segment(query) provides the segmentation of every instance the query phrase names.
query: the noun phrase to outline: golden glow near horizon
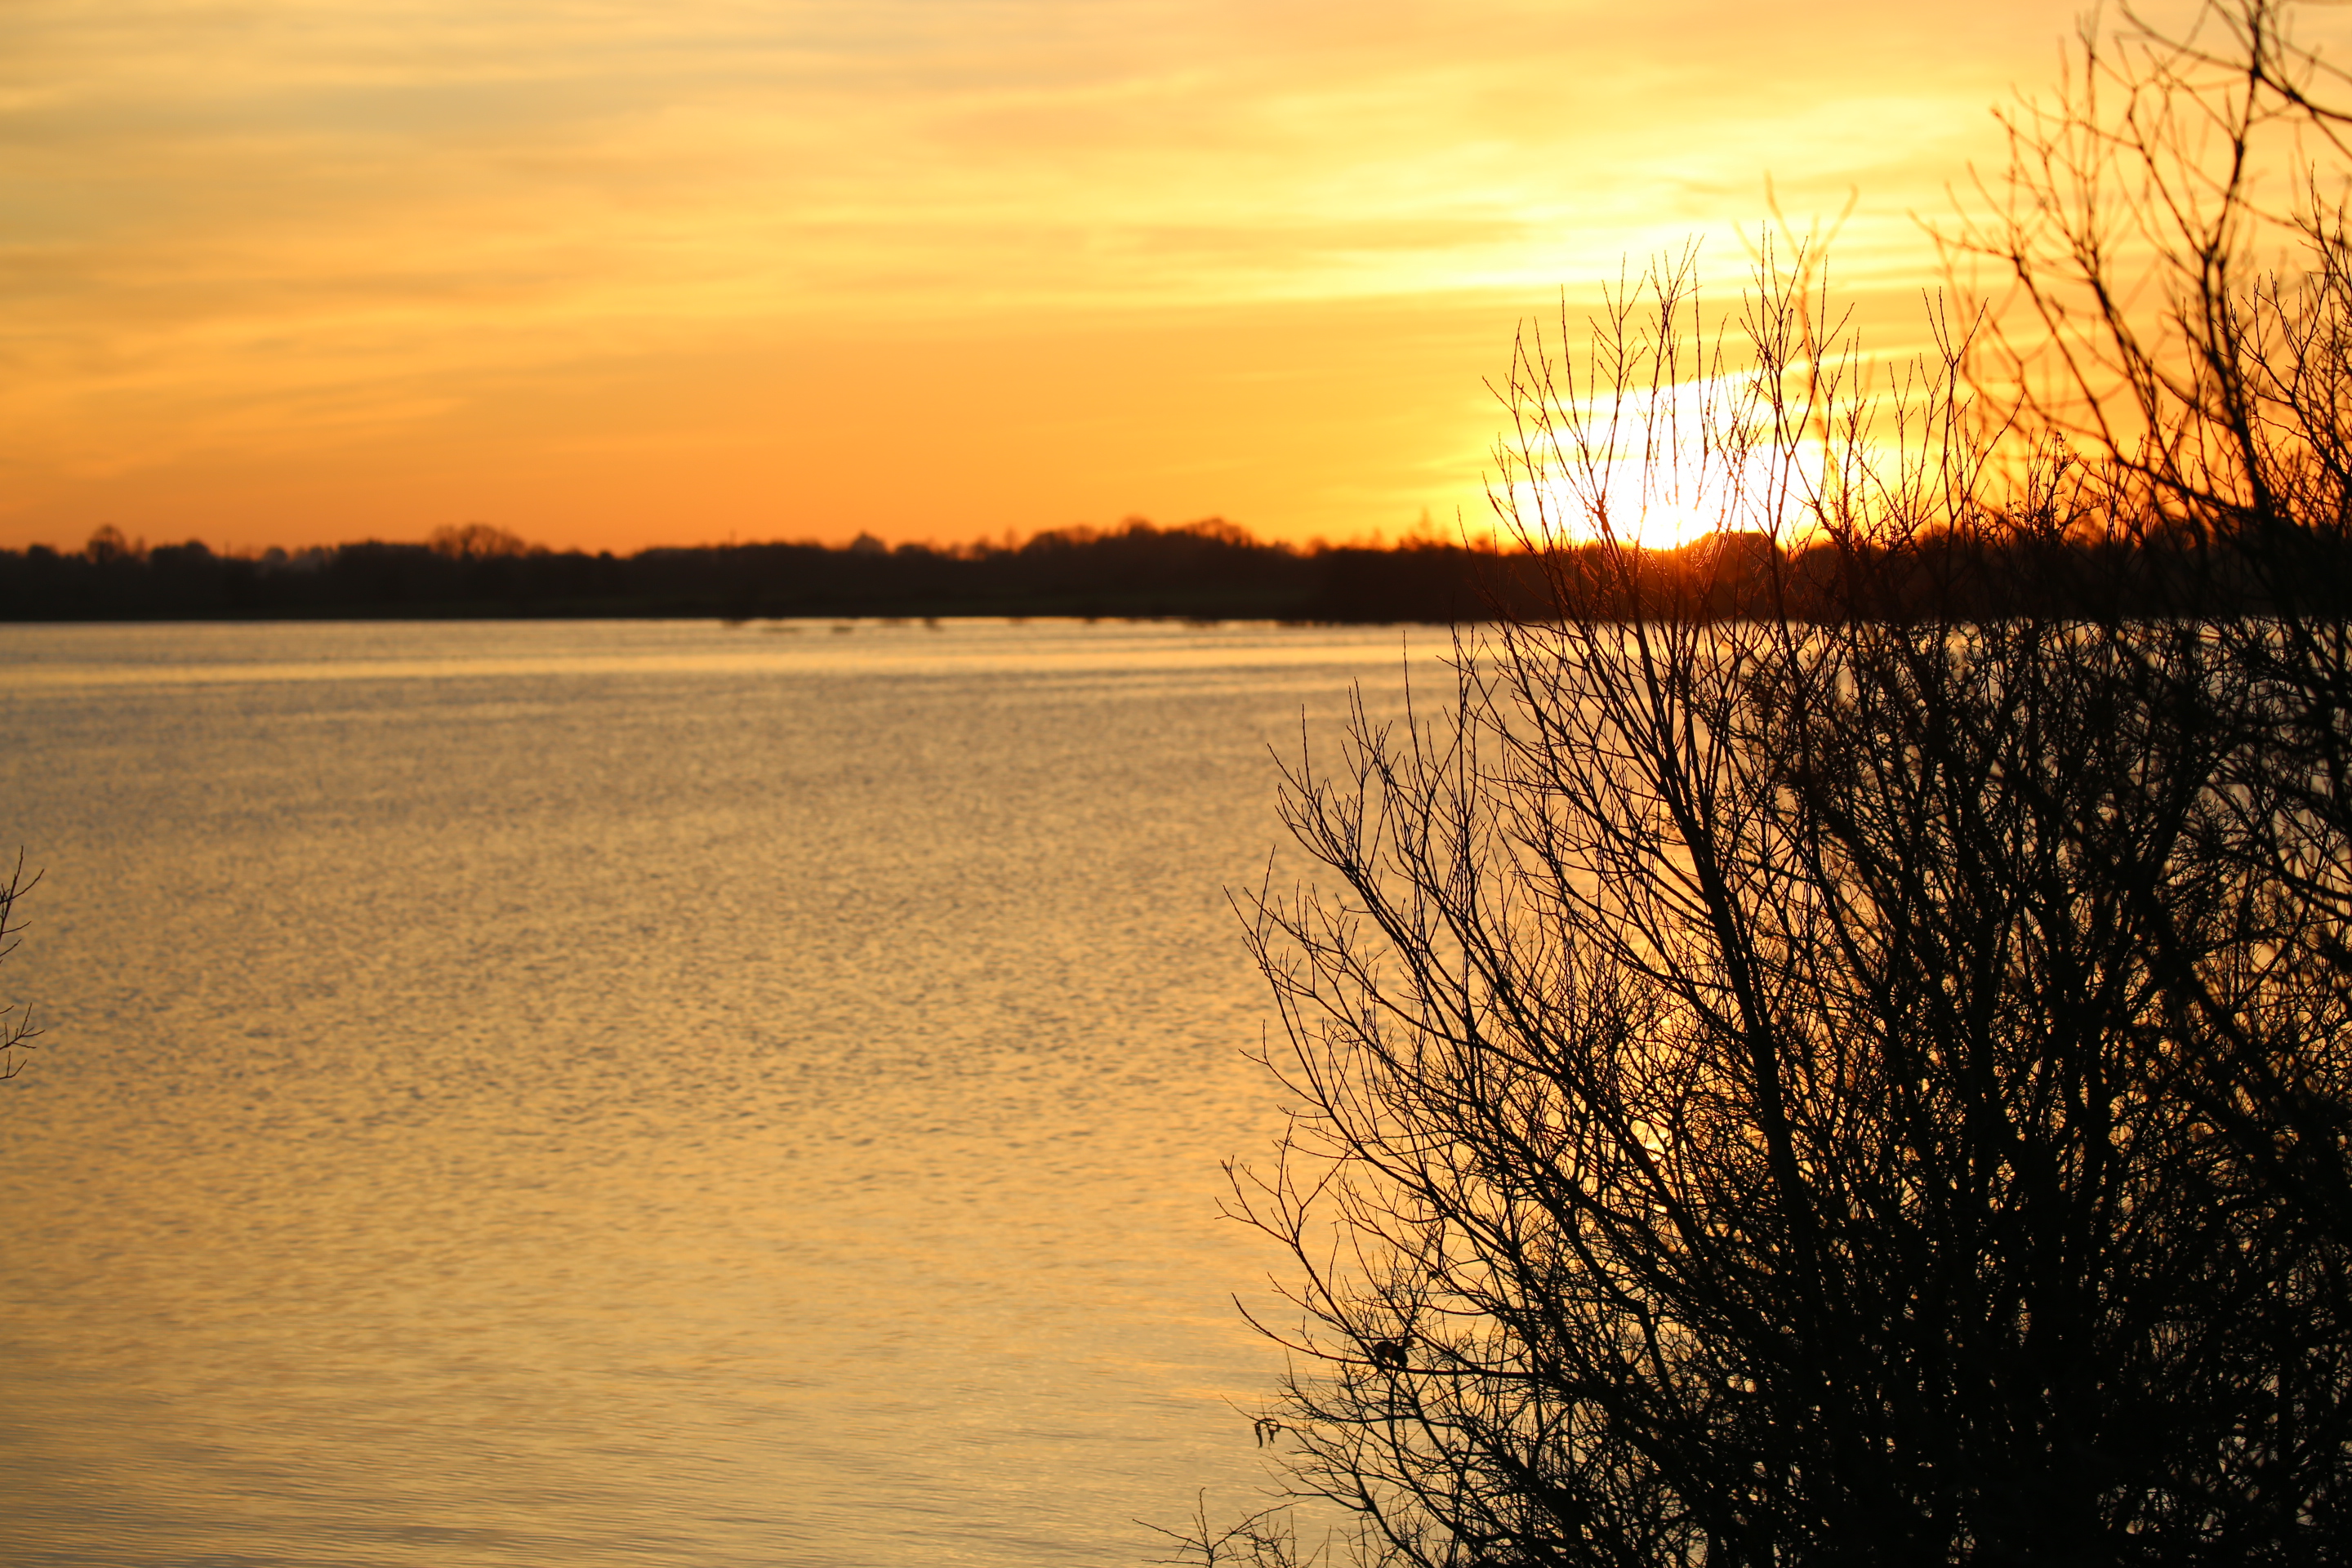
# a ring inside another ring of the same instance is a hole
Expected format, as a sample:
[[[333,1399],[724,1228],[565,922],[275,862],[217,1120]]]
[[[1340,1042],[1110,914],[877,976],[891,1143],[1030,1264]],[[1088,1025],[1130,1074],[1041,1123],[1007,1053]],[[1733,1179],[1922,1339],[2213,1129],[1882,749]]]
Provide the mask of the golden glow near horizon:
[[[1486,524],[1482,486],[1514,324],[1657,250],[1705,236],[1713,289],[1735,293],[1748,265],[1734,231],[1762,217],[1768,170],[1793,216],[1861,201],[1834,256],[1880,348],[1907,347],[1934,257],[1913,220],[2000,148],[1989,110],[2052,79],[2073,5],[2000,0],[1968,10],[1842,1],[1769,12],[1731,4],[1286,4],[1279,0],[513,0],[488,6],[448,0],[16,0],[0,12],[0,543],[77,545],[94,527],[236,547],[408,537],[475,518],[552,545],[617,548],[739,538],[959,540],[1143,514],[1171,523],[1216,513],[1276,539]]]

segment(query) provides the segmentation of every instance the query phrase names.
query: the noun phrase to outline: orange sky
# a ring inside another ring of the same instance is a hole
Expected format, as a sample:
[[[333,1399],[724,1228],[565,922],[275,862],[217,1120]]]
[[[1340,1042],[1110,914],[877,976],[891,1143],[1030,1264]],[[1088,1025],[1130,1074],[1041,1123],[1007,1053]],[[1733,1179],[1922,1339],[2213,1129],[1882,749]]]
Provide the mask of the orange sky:
[[[1933,257],[1908,214],[1945,211],[1944,186],[1999,153],[1991,105],[2050,80],[2077,7],[2046,1],[1607,4],[1486,0],[12,0],[0,10],[0,543],[77,545],[95,527],[234,548],[392,538],[478,519],[551,545],[621,549],[740,537],[953,541],[1144,514],[1169,523],[1219,513],[1268,537],[1350,536],[1483,515],[1479,477],[1498,421],[1481,381],[1504,370],[1515,321],[1656,248],[1703,234],[1716,288],[1736,291],[1768,171],[1799,217],[1863,193],[1835,264],[1862,294],[1876,348],[1903,348]]]

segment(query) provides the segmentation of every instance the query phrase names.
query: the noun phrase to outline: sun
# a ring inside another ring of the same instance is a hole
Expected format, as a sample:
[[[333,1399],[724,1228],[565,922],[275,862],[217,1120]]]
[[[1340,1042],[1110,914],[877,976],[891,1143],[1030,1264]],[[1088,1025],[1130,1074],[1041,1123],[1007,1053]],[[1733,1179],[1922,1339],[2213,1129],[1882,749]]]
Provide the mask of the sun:
[[[1609,542],[1648,550],[1675,550],[1717,533],[1765,534],[1787,547],[1812,531],[1832,458],[1819,439],[1779,432],[1765,416],[1753,374],[1735,374],[1646,389],[1638,395],[1555,407],[1542,438],[1513,452],[1510,483],[1496,487],[1495,500],[1532,535],[1568,543]]]

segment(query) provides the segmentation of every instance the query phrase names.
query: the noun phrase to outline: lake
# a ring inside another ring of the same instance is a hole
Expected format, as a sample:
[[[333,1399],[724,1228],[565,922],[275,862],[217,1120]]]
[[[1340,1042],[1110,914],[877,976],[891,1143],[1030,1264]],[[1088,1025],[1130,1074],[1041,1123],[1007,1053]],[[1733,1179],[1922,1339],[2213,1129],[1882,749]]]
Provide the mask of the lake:
[[[1115,1565],[1162,1554],[1136,1517],[1177,1523],[1204,1487],[1241,1506],[1265,1480],[1245,1414],[1280,1372],[1280,1355],[1239,1324],[1232,1296],[1265,1302],[1276,1252],[1218,1214],[1222,1160],[1264,1150],[1281,1104],[1244,1055],[1271,1013],[1223,889],[1255,885],[1281,839],[1268,745],[1296,749],[1302,707],[1328,725],[1360,676],[1376,711],[1399,700],[1400,631],[1170,625],[569,623],[0,627],[1,847],[43,872],[0,994],[33,1004],[47,1034],[0,1100],[0,1558],[16,1564]],[[1446,637],[1414,628],[1415,666]]]

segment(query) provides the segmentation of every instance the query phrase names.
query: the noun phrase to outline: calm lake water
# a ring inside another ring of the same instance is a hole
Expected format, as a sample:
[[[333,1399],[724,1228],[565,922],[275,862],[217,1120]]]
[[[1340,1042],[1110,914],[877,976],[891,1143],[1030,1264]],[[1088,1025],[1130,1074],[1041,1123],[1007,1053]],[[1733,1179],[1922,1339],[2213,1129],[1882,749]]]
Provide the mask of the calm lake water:
[[[1222,889],[1255,883],[1279,837],[1267,744],[1296,745],[1302,705],[1330,721],[1359,676],[1379,708],[1400,685],[1397,630],[866,622],[853,628],[659,623],[0,628],[0,844],[45,871],[0,994],[35,1003],[47,1036],[0,1101],[0,1559],[14,1564],[1113,1565],[1159,1554],[1136,1516],[1176,1522],[1203,1486],[1241,1502],[1262,1478],[1244,1416],[1280,1361],[1236,1322],[1231,1294],[1262,1300],[1273,1252],[1217,1215],[1221,1159],[1264,1149],[1278,1101],[1241,1055],[1268,1012]]]

